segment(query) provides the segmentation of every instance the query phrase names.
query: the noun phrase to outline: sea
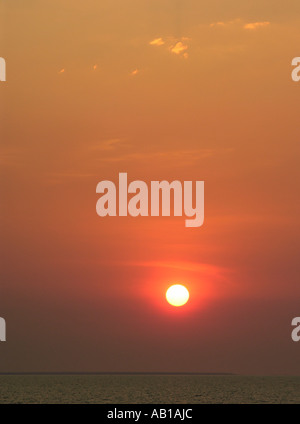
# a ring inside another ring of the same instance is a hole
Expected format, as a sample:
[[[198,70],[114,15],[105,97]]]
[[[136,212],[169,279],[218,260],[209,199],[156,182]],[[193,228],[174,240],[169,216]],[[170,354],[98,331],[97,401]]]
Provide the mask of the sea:
[[[39,375],[0,375],[0,404],[7,404],[281,404],[300,404],[300,377],[268,377],[229,375],[140,375],[90,375]]]

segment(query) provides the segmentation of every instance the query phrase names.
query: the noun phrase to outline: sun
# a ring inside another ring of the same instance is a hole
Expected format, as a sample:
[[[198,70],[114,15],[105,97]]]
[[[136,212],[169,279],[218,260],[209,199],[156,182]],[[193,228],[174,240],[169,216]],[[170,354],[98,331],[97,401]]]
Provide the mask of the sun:
[[[176,284],[169,287],[166,293],[166,298],[169,304],[170,304],[177,307],[182,306],[187,303],[187,302],[189,298],[189,292],[186,287],[180,284]]]

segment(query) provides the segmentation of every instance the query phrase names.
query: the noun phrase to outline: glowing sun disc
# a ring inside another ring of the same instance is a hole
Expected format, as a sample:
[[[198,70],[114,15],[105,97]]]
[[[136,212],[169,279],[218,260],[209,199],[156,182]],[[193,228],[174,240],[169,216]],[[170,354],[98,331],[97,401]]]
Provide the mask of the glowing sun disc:
[[[166,293],[166,298],[169,304],[170,304],[177,307],[182,306],[187,303],[187,302],[189,298],[189,292],[185,286],[178,284],[169,287]]]

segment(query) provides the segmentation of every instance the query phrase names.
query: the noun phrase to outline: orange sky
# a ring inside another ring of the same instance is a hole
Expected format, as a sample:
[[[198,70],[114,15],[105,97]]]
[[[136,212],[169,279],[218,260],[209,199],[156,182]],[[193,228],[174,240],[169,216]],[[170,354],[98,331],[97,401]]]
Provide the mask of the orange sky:
[[[0,371],[216,371],[255,374],[300,374],[299,346],[291,341],[291,319],[300,314],[299,297],[299,144],[298,140],[300,83],[291,81],[291,59],[299,54],[300,5],[298,0],[290,0],[283,3],[266,0],[248,2],[212,0],[100,0],[15,1],[2,6],[1,56],[7,61],[7,83],[1,83],[1,135],[0,160],[1,264],[0,313],[7,321],[9,342],[0,345]],[[99,218],[96,213],[96,184],[102,180],[118,181],[118,172],[127,172],[129,180],[205,180],[205,224],[199,228],[185,228],[183,218]],[[183,308],[174,310],[165,303],[164,295],[168,285],[180,282],[190,288],[190,302]]]

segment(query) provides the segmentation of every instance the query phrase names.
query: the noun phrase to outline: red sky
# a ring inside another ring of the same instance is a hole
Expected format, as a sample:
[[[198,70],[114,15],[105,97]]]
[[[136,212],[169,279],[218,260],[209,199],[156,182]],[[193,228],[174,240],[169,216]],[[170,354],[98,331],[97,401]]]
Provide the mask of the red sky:
[[[291,319],[300,314],[299,298],[299,145],[298,141],[300,84],[291,80],[291,59],[299,54],[300,5],[296,0],[279,4],[266,0],[249,2],[212,0],[110,1],[15,1],[2,7],[5,25],[1,35],[1,55],[7,61],[7,82],[1,84],[1,159],[0,164],[1,260],[0,315],[7,320],[7,342],[0,345],[0,371],[162,371],[233,372],[249,374],[300,374],[299,345],[291,340]],[[118,181],[118,172],[127,172],[129,180],[205,180],[205,224],[199,228],[184,228],[184,218],[100,218],[96,213],[96,184],[102,180]],[[183,283],[190,289],[190,301],[184,308],[174,309],[165,302],[165,290],[173,283]]]

